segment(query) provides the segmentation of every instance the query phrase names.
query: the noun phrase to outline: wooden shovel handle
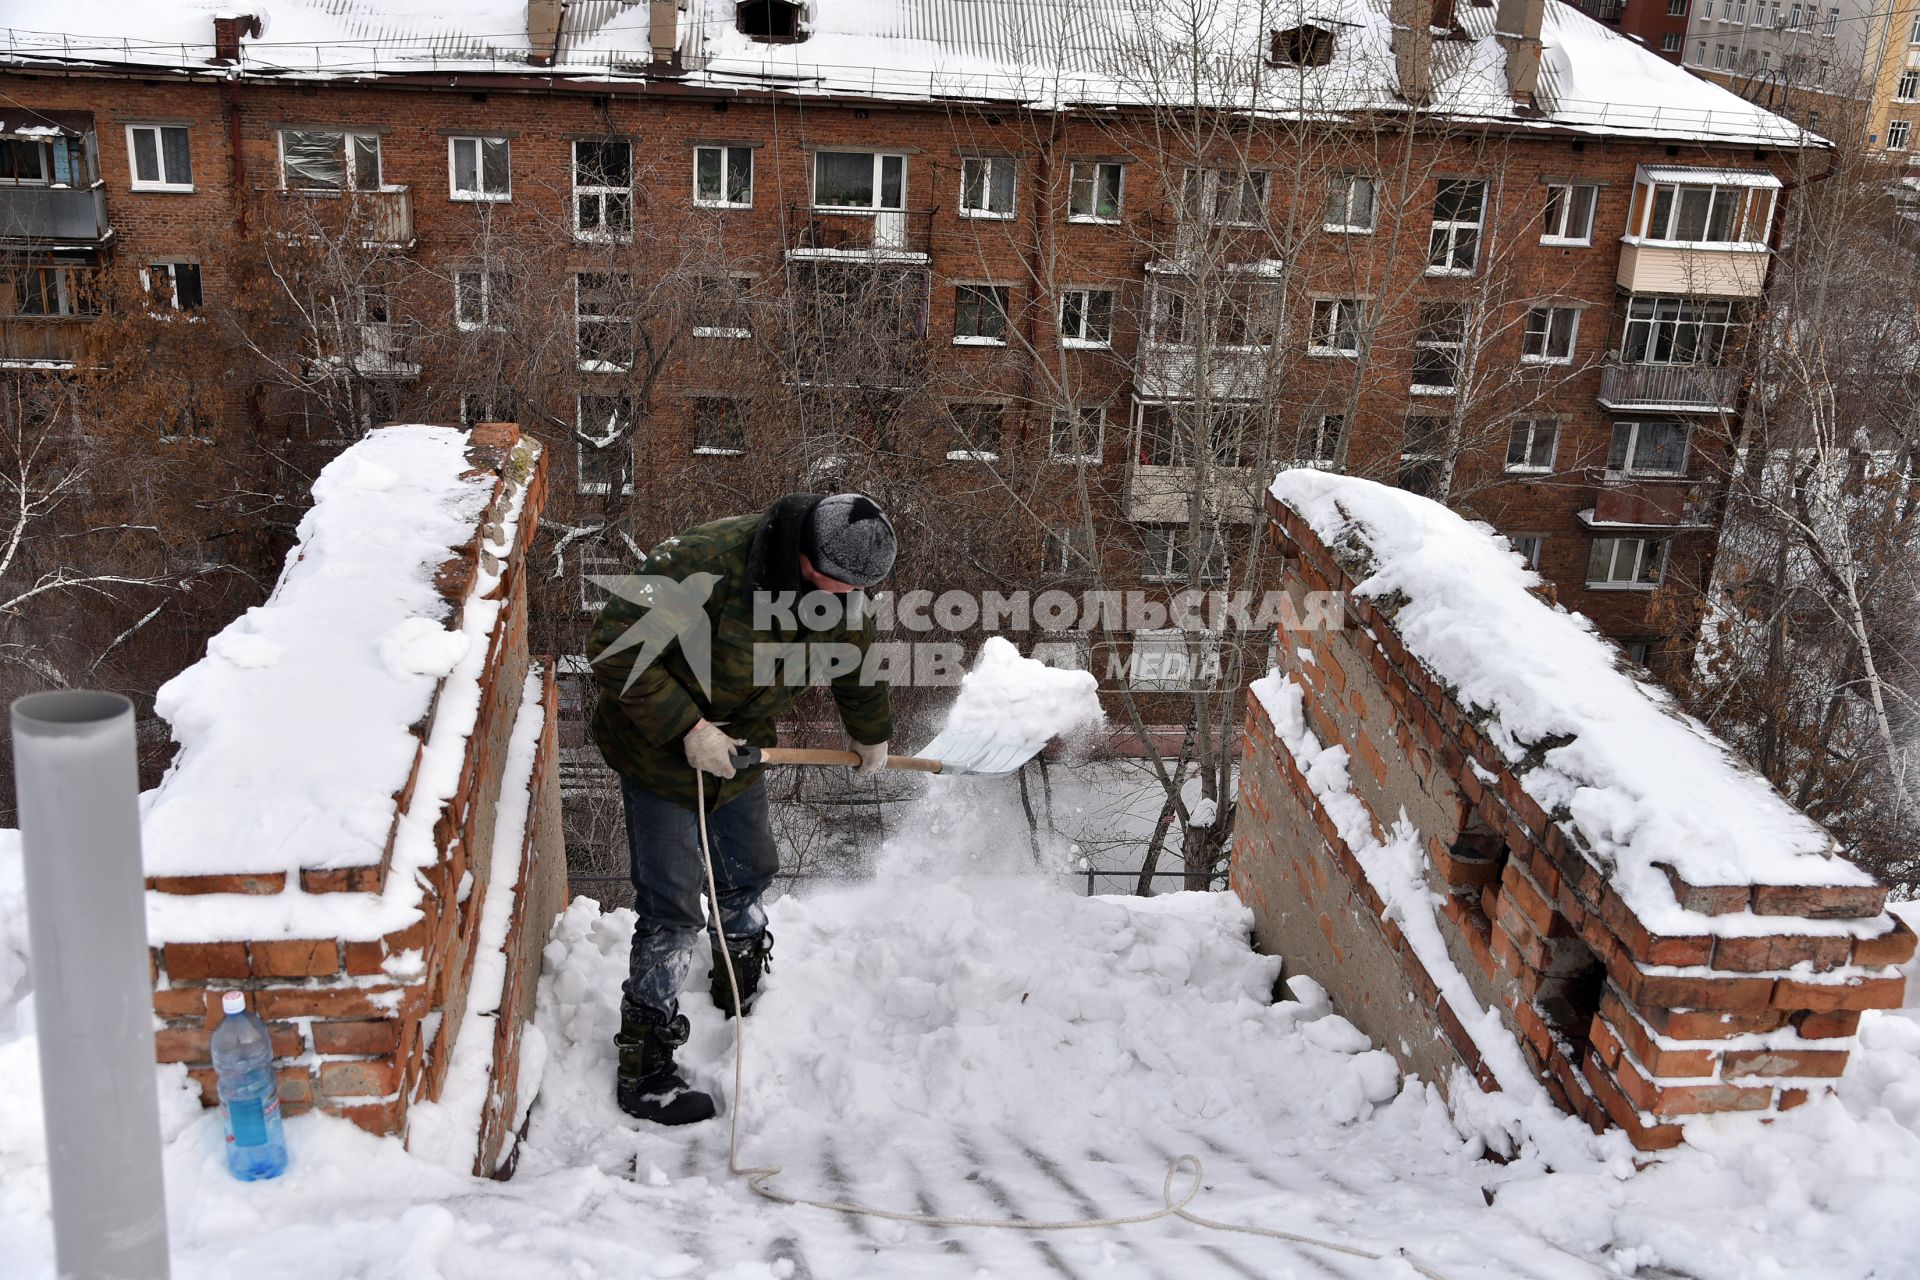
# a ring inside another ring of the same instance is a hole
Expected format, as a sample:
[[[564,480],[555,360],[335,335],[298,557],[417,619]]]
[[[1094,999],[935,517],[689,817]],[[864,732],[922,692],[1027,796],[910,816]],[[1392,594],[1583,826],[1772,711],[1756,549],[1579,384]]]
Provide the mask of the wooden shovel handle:
[[[760,762],[767,764],[820,765],[838,765],[857,766],[860,762],[859,756],[855,751],[811,748],[774,747],[760,750]],[[889,755],[886,768],[940,774],[943,765],[937,760],[906,756]]]

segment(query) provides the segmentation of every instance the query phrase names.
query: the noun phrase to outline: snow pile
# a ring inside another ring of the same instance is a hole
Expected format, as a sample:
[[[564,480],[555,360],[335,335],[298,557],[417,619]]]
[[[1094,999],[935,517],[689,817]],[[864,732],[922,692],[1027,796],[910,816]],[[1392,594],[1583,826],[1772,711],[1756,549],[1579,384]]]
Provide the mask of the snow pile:
[[[1056,668],[1036,659],[1022,656],[1010,639],[990,635],[982,645],[973,669],[962,677],[959,694],[948,713],[939,738],[992,739],[1036,744],[1069,736],[1102,723],[1105,715],[1099,700],[1097,680],[1091,672]]]
[[[1549,813],[1561,817],[1613,873],[1612,882],[1646,927],[1662,934],[1776,932],[1781,922],[1744,913],[1710,917],[1680,909],[1659,863],[1672,865],[1689,884],[1868,885],[1872,878],[1831,851],[1828,833],[1781,798],[1698,722],[1682,716],[1623,669],[1618,651],[1584,617],[1541,602],[1528,591],[1541,582],[1488,527],[1463,520],[1436,502],[1372,482],[1308,469],[1280,473],[1271,492],[1302,515],[1326,545],[1354,568],[1360,594],[1385,603],[1403,643],[1455,696],[1506,759],[1517,766],[1538,751],[1540,763],[1517,773],[1526,792]],[[1849,932],[1874,926],[1845,921],[1795,921],[1796,932]]]

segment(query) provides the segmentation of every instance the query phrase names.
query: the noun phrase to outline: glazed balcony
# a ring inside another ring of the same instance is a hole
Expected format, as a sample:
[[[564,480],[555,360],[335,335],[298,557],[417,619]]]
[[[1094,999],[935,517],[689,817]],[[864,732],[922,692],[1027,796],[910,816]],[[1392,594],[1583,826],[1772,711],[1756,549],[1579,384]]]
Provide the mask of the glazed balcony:
[[[22,186],[0,186],[0,241],[68,244],[78,246],[96,246],[113,234],[106,207],[106,191],[103,183],[90,187]]]

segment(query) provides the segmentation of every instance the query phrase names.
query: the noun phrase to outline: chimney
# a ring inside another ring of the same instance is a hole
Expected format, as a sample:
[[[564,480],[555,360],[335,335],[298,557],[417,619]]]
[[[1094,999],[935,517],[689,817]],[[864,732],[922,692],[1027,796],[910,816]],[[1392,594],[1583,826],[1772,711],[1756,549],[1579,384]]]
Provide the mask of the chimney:
[[[1431,101],[1432,21],[1434,14],[1434,0],[1390,0],[1391,45],[1402,98],[1415,106],[1423,107]]]
[[[253,15],[221,15],[213,17],[215,63],[226,64],[237,63],[240,58],[240,42],[243,36],[258,39],[262,30],[260,17]]]
[[[1527,108],[1534,107],[1539,80],[1542,51],[1541,38],[1546,0],[1500,0],[1497,18],[1497,38],[1506,53],[1506,73],[1511,98],[1516,105]]]
[[[1431,26],[1438,30],[1453,33],[1456,27],[1455,0],[1433,0],[1432,9]]]
[[[649,34],[653,61],[657,64],[669,63],[674,60],[678,43],[677,20],[678,7],[677,0],[649,0]]]
[[[556,60],[565,10],[564,0],[526,0],[526,26],[530,52],[529,59],[532,66],[551,67]]]

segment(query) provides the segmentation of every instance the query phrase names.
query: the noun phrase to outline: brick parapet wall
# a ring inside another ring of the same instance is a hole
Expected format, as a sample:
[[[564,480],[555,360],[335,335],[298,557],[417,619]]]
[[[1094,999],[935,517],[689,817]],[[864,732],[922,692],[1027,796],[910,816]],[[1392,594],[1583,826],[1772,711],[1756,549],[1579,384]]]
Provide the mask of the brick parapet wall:
[[[431,820],[434,860],[418,872],[420,918],[384,936],[169,942],[153,949],[158,1060],[187,1064],[210,1106],[215,1100],[208,1048],[224,991],[241,990],[272,1031],[283,1107],[292,1114],[318,1106],[380,1134],[403,1133],[410,1105],[439,1096],[465,1006],[479,922],[490,885],[495,816],[511,737],[529,669],[526,564],[546,489],[543,457],[512,424],[482,424],[470,431],[469,476],[492,480],[493,491],[468,542],[453,549],[434,577],[452,629],[477,598],[500,601],[479,679],[479,707],[462,753],[456,787]],[[491,1056],[495,1076],[476,1149],[476,1172],[492,1172],[508,1132],[497,1112],[514,1115],[520,1025],[528,1014],[547,926],[563,904],[565,883],[554,739],[558,710],[550,661],[543,660],[543,730],[530,784],[534,793],[523,838],[508,945],[507,990]],[[295,892],[367,896],[387,891],[397,835],[425,799],[415,793],[433,726],[456,675],[440,679],[427,714],[412,728],[418,742],[407,780],[395,793],[393,821],[379,861],[351,867],[300,868]],[[270,895],[289,891],[287,875],[154,876],[147,884],[152,892],[179,895]],[[498,561],[483,540],[499,541],[518,507],[513,547]],[[498,574],[485,598],[473,595],[477,583]]]
[[[1912,956],[1916,936],[1884,911],[1885,889],[1768,884],[1691,886],[1667,870],[1678,903],[1709,915],[1744,911],[1780,922],[1778,930],[1749,937],[1663,934],[1649,929],[1633,912],[1570,824],[1544,811],[1523,788],[1519,766],[1507,761],[1446,688],[1407,650],[1384,603],[1357,594],[1355,577],[1291,508],[1269,500],[1269,531],[1289,592],[1336,592],[1346,609],[1343,627],[1288,632],[1277,650],[1277,666],[1302,689],[1305,721],[1323,745],[1343,744],[1352,756],[1352,790],[1382,830],[1382,818],[1420,814],[1429,885],[1445,897],[1436,921],[1455,964],[1480,1002],[1497,1010],[1554,1101],[1599,1126],[1618,1124],[1643,1148],[1672,1146],[1685,1116],[1728,1111],[1772,1112],[1797,1105],[1842,1073],[1861,1010],[1899,1006],[1905,982],[1888,969]],[[1319,945],[1276,897],[1289,878],[1308,898],[1311,867],[1330,857],[1367,909],[1365,921],[1395,962],[1431,1035],[1486,1087],[1495,1083],[1471,1037],[1393,921],[1382,918],[1386,906],[1256,699],[1250,698],[1233,882],[1255,909],[1263,940],[1289,957]],[[1392,1045],[1367,1012],[1378,976],[1336,968],[1319,975],[1355,1022]],[[1795,932],[1795,920],[1858,921],[1860,928],[1839,935]],[[1433,1075],[1433,1053],[1401,1050],[1402,1062]]]

